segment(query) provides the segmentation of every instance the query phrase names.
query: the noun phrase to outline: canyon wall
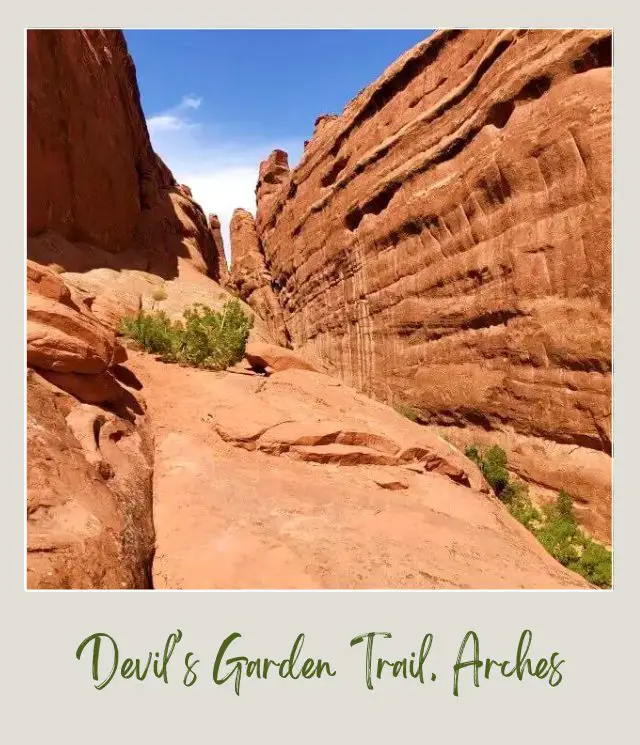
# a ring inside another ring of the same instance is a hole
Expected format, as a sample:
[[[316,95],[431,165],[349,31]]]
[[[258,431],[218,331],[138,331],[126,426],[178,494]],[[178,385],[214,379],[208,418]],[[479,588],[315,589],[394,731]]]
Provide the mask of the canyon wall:
[[[525,31],[441,30],[406,53],[349,103],[341,116],[320,116],[300,163],[292,172],[278,150],[262,165],[258,187],[257,234],[293,346],[316,352],[348,383],[387,402],[411,407],[422,422],[444,430],[454,442],[498,442],[508,450],[511,467],[530,483],[542,501],[563,487],[574,497],[579,518],[598,538],[609,539],[611,507],[611,32],[604,30]]]
[[[27,32],[27,457],[27,585],[31,588],[149,588],[155,535],[152,517],[153,443],[139,382],[124,365],[128,356],[115,335],[121,318],[154,301],[151,296],[163,289],[163,280],[177,277],[180,261],[186,271],[217,287],[207,276],[218,279],[222,246],[187,188],[177,185],[171,173],[152,150],[140,102],[134,68],[121,31],[46,31]]]
[[[177,274],[178,259],[184,259],[200,271],[218,280],[221,248],[216,243],[201,208],[192,200],[189,190],[177,185],[170,171],[153,152],[141,106],[134,66],[121,31],[114,30],[60,31],[27,31],[27,226],[29,258],[43,264],[57,264],[69,271],[84,271],[97,267],[141,269],[169,278]]]

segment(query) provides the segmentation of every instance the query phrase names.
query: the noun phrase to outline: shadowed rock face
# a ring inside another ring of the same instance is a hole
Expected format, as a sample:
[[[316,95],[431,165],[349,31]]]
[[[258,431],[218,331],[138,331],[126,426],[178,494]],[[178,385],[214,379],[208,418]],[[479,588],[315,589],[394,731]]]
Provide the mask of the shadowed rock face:
[[[143,269],[167,277],[176,276],[179,256],[194,264],[201,271],[214,276],[217,269],[217,255],[204,212],[193,202],[189,189],[176,184],[171,173],[152,150],[141,106],[134,66],[121,31],[44,31],[27,32],[27,225],[29,257],[42,264],[58,263],[69,271],[84,271],[97,267]]]
[[[261,169],[258,191],[259,236],[293,345],[317,351],[345,381],[384,400],[408,402],[430,425],[446,427],[456,441],[501,441],[518,473],[540,488],[541,498],[563,487],[577,499],[582,521],[599,537],[608,537],[610,529],[611,293],[611,34],[607,31],[454,31],[441,31],[403,55],[348,105],[341,117],[322,117],[297,169],[286,173],[282,156],[270,156]],[[277,160],[281,165],[268,191],[263,182]]]

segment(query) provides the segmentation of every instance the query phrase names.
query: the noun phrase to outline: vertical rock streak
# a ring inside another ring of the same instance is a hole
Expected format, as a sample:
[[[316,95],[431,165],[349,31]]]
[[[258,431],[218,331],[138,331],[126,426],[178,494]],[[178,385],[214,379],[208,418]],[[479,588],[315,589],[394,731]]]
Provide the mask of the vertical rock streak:
[[[315,350],[348,382],[385,400],[410,402],[430,424],[452,427],[462,436],[507,437],[523,475],[552,489],[569,488],[586,504],[585,521],[598,533],[607,534],[610,526],[611,92],[611,33],[605,30],[527,31],[470,31],[439,32],[404,55],[349,104],[341,116],[321,117],[296,170],[283,169],[283,154],[274,154],[262,165],[258,190],[258,235],[293,344]],[[577,446],[589,456],[588,463],[567,459]]]

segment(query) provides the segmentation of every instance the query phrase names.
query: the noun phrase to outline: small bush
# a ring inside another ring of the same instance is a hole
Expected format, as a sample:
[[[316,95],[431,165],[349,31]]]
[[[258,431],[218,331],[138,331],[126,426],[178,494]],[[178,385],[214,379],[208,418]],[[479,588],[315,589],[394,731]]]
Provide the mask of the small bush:
[[[612,581],[612,552],[603,546],[591,540],[587,540],[586,545],[578,561],[567,564],[569,568],[585,577],[590,583],[600,587],[607,588],[611,587]]]
[[[166,287],[162,286],[153,291],[151,296],[153,300],[158,302],[167,299],[168,295],[167,294]]]
[[[417,422],[420,417],[419,413],[409,405],[403,403],[399,403],[394,406],[395,410],[400,414],[408,419],[413,422]]]
[[[173,323],[164,311],[149,313],[142,310],[133,318],[123,318],[120,331],[124,336],[138,342],[146,351],[159,355],[166,360],[176,359],[179,346],[180,335],[179,330],[179,324]]]
[[[580,574],[592,584],[601,587],[611,587],[612,577],[612,553],[586,536],[575,520],[572,497],[561,489],[555,502],[540,510],[532,503],[526,485],[519,481],[512,480],[507,469],[507,455],[501,447],[493,446],[484,452],[474,445],[466,448],[465,453],[480,469],[497,496],[504,502],[512,515],[532,533],[555,559],[568,568]]]
[[[182,321],[173,321],[162,311],[147,313],[141,310],[135,318],[127,318],[122,322],[121,333],[139,343],[145,350],[158,355],[165,361],[181,363],[214,370],[222,370],[238,362],[243,358],[249,333],[254,320],[245,314],[238,300],[234,299],[226,303],[220,313],[199,304],[185,311]]]
[[[473,446],[465,450],[466,455],[477,464],[488,482],[498,496],[502,493],[509,483],[509,474],[506,467],[507,461],[506,452],[498,446],[491,446],[485,453],[481,455],[477,447]]]
[[[536,533],[538,539],[550,554],[565,566],[578,562],[584,548],[584,536],[573,520],[551,516],[553,512],[547,511],[548,516],[541,528]]]
[[[528,489],[522,482],[516,481],[509,481],[501,494],[501,499],[506,503],[511,514],[531,532],[535,532],[541,523],[543,516],[530,499]]]
[[[572,521],[575,521],[573,510],[573,500],[564,490],[560,490],[555,507],[555,510],[558,517]]]

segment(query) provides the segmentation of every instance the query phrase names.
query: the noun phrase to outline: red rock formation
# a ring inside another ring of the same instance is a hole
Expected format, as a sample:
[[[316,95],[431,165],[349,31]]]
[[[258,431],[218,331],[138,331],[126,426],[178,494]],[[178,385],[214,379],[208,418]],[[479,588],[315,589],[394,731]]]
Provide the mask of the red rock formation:
[[[247,210],[235,209],[230,225],[231,255],[231,266],[229,282],[238,292],[241,298],[251,306],[258,316],[264,320],[277,343],[283,346],[287,344],[288,337],[281,310],[272,287],[270,274],[266,266],[256,229],[254,218]]]
[[[317,372],[323,372],[322,365],[308,358],[304,358],[285,348],[261,342],[248,342],[245,352],[245,358],[253,369],[264,373],[275,372],[291,369],[299,369]]]
[[[78,299],[73,299],[69,289],[59,277],[48,269],[28,260],[27,265],[28,290],[27,295],[27,362],[29,366],[62,373],[76,372],[88,375],[102,373],[116,361],[118,347],[114,332],[106,329]]]
[[[607,538],[610,530],[611,292],[611,33],[605,30],[440,31],[405,54],[351,102],[339,118],[321,120],[296,170],[286,173],[282,154],[272,156],[261,169],[258,187],[258,233],[294,345],[315,350],[348,382],[387,401],[404,401],[419,411],[423,421],[448,428],[460,440],[501,440],[519,474],[547,490],[567,489],[579,502],[581,519],[598,537]],[[279,176],[268,179],[277,160]]]
[[[151,500],[152,451],[146,428],[140,420],[136,424],[97,407],[83,404],[47,382],[34,370],[27,372],[27,587],[37,589],[106,589],[147,588],[151,585],[150,569],[154,543]]]
[[[145,269],[164,276],[176,276],[178,257],[188,259],[202,271],[211,273],[218,268],[211,263],[215,252],[204,214],[191,198],[189,187],[177,185],[168,169],[153,152],[140,103],[134,67],[121,31],[101,30],[77,31],[27,31],[27,210],[28,256],[42,264],[57,263],[67,270],[82,271],[96,267]]]
[[[145,422],[144,405],[120,366],[128,358],[125,350],[118,344],[114,330],[107,327],[90,309],[89,297],[77,288],[67,286],[58,274],[29,260],[27,264],[27,452],[28,456],[27,569],[29,588],[148,588],[154,536],[151,515],[152,452]]]
[[[213,214],[209,214],[208,219],[208,224],[215,249],[215,268],[212,274],[213,278],[224,286],[228,283],[229,277],[229,273],[224,250],[224,246],[220,227],[220,221],[217,215]]]
[[[274,150],[265,161],[260,164],[258,182],[256,188],[257,211],[256,216],[256,228],[261,233],[263,229],[264,216],[270,213],[284,183],[289,183],[289,169],[287,153],[281,150]]]

